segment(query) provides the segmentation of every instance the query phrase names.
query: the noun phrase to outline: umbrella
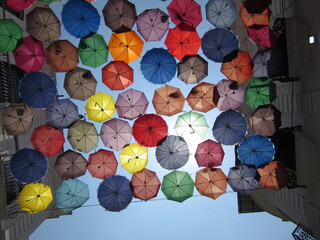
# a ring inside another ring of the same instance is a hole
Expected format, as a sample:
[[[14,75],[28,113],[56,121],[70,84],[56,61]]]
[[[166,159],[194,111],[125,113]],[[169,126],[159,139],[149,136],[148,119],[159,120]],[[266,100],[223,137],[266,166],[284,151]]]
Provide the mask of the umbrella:
[[[38,2],[40,2],[48,4],[52,4],[63,0],[38,0]]]
[[[94,33],[98,30],[100,23],[100,17],[98,12],[96,8],[91,4],[85,1],[81,0],[69,0],[63,7],[61,15],[63,24],[66,30],[73,36],[77,38],[82,38],[89,34],[89,33],[94,32]]]
[[[95,94],[97,82],[90,70],[85,69],[78,67],[77,67],[65,74],[64,87],[70,98],[85,101],[83,100],[87,100],[90,96]]]
[[[61,130],[56,129],[48,124],[45,124],[35,128],[31,137],[30,140],[35,150],[36,150],[40,152],[49,157],[57,154],[61,152],[65,139]]]
[[[262,47],[273,48],[275,47],[276,37],[274,33],[270,27],[268,26],[264,26],[254,25],[246,28],[249,38],[255,43]]]
[[[245,27],[249,27],[255,25],[261,25],[265,26],[269,25],[269,22],[271,14],[271,10],[268,8],[265,9],[262,13],[258,14],[254,14],[248,13],[248,12],[244,6],[243,5],[240,5],[239,16],[241,20]]]
[[[208,139],[198,144],[196,151],[194,155],[199,167],[206,167],[213,168],[221,165],[225,154],[221,144],[210,139]]]
[[[108,46],[110,52],[112,56],[115,61],[123,61],[129,64],[130,63],[140,57],[144,44],[144,43],[139,36],[135,31],[131,30],[132,31],[121,33],[113,33],[109,41]]]
[[[98,146],[99,136],[94,124],[87,122],[83,120],[79,120],[72,124],[68,130],[68,135],[67,139],[68,139],[73,149],[86,153],[87,153],[92,150]]]
[[[154,8],[156,9],[148,9],[143,12],[138,16],[137,21],[137,29],[140,34],[144,39],[146,41],[160,41],[167,31],[168,30],[169,22],[169,16],[164,12],[158,8]]]
[[[26,133],[32,126],[34,118],[34,109],[30,108],[26,105],[23,103],[11,103],[5,110],[1,112],[1,126],[11,135],[22,135]]]
[[[235,34],[230,30],[222,28],[216,28],[210,30],[206,32],[202,38],[201,47],[203,52],[206,57],[215,62],[221,63],[226,62],[232,61],[233,59],[237,57],[238,52],[240,45],[239,40],[236,34]]]
[[[103,182],[99,185],[98,192],[98,198],[99,202],[105,209],[109,211],[118,212],[124,209],[129,205],[132,200],[133,196],[133,194],[130,187],[130,182],[126,177],[119,175],[115,175],[107,178],[103,180]]]
[[[275,149],[274,150],[274,145],[269,138],[265,137],[255,134],[256,135],[251,135],[240,142],[238,147],[237,150],[238,157],[241,162],[247,165],[253,165],[257,168],[261,165],[266,163],[274,159]]]
[[[258,0],[260,1],[252,0],[247,0],[243,2],[243,5],[248,12],[248,13],[253,14],[259,14],[263,12],[269,5],[269,1],[271,0]]]
[[[257,52],[253,58],[253,68],[252,77],[264,77],[271,78],[280,76],[283,64],[282,55],[280,51],[276,49],[268,49],[266,50],[262,50]]]
[[[166,115],[166,116],[170,116],[174,115],[183,111],[185,100],[185,98],[182,93],[180,89],[169,85],[162,86],[164,87],[159,88],[154,91],[154,95],[152,101],[155,110],[157,114]]]
[[[120,93],[116,101],[116,110],[120,118],[124,118],[127,119],[132,120],[146,113],[146,112],[149,102],[144,93],[144,92],[137,90],[133,89],[129,89],[124,92]]]
[[[172,200],[174,201],[181,202],[180,203],[193,196],[194,186],[194,182],[193,180],[187,172],[176,170],[173,171],[165,175],[163,178],[161,189],[164,194],[168,200]]]
[[[148,162],[148,149],[145,147],[137,143],[133,143],[123,148],[123,149],[120,153],[120,160],[121,166],[129,172],[131,173],[135,173],[140,171],[144,169],[146,166]]]
[[[67,40],[57,40],[53,42],[46,48],[46,61],[47,63],[54,71],[59,72],[68,72],[72,70],[77,66],[79,62],[77,49],[72,43]]]
[[[31,183],[33,184],[28,184],[24,186],[22,190],[18,196],[19,204],[20,202],[20,207],[23,211],[27,211],[28,213],[33,214],[43,211],[47,208],[53,199],[51,189],[50,187],[40,183]]]
[[[227,178],[223,171],[220,169],[213,168],[209,168],[207,167],[196,172],[195,186],[199,193],[205,196],[209,197],[213,199],[216,199],[226,192],[227,186]]]
[[[59,19],[58,18],[53,11],[53,10],[47,7],[36,7],[26,15],[26,29],[27,31],[31,36],[39,41],[45,42],[49,42],[60,37],[61,36],[60,23]]]
[[[54,167],[59,175],[64,179],[72,179],[85,175],[85,174],[87,170],[87,161],[83,156],[82,154],[69,149],[68,150],[59,155],[54,165]]]
[[[213,90],[215,85],[210,83],[205,82],[201,82],[191,89],[186,99],[192,110],[203,112],[207,112],[214,108],[215,108],[215,104],[213,102],[213,96],[214,92]]]
[[[271,161],[266,164],[266,165],[262,166],[259,168],[257,170],[259,174],[260,178],[259,182],[262,187],[267,188],[273,190],[279,190],[287,185],[289,180],[288,172],[283,163],[279,161]]]
[[[227,110],[229,111],[222,112],[216,119],[213,126],[212,131],[214,138],[219,142],[225,145],[233,145],[239,142],[246,134],[248,127],[245,117],[239,112],[232,110]]]
[[[130,31],[134,25],[137,17],[135,5],[129,1],[125,0],[108,0],[103,9],[102,10],[103,15],[105,23],[105,25],[109,28],[114,32],[119,33]]]
[[[155,172],[145,168],[141,171],[133,174],[131,179],[130,184],[134,197],[143,200],[149,200],[156,197],[160,188],[161,183],[156,173]]]
[[[201,57],[201,56],[197,54],[195,55],[187,55],[177,64],[178,70],[178,72],[177,77],[187,84],[191,84],[198,83],[204,79],[208,74],[208,62]]]
[[[80,207],[88,200],[90,195],[88,185],[81,181],[77,179],[71,179],[73,180],[69,180],[63,181],[56,191],[55,193],[55,197],[56,205],[60,210],[67,213],[75,209]]]
[[[112,61],[102,68],[102,81],[106,86],[112,90],[123,90],[125,89],[133,83],[134,79],[134,71],[126,62],[122,61]]]
[[[177,68],[175,59],[174,58],[168,51],[162,48],[154,48],[152,49],[147,51],[145,55],[142,58],[140,68],[142,73],[146,79],[152,83],[157,84],[164,84],[168,82],[175,76],[176,72],[176,68]]]
[[[96,33],[92,35],[84,38],[81,38],[79,43],[78,50],[78,54],[80,58],[83,65],[89,66],[95,68],[101,65],[106,62],[107,62],[108,56],[108,48],[106,43],[102,35]]]
[[[30,107],[37,109],[42,109],[46,108],[52,104],[56,97],[57,93],[57,89],[56,85],[54,81],[50,76],[43,72],[37,71],[39,72],[31,72],[26,74],[21,80],[19,86],[19,92],[21,97],[26,104]]]
[[[58,99],[53,102],[53,104],[48,107],[46,111],[46,117],[47,123],[55,128],[61,129],[62,128],[67,128],[71,125],[76,121],[80,119],[77,105],[73,103],[70,99],[66,98],[67,99]]]
[[[31,36],[26,36],[28,37],[23,38],[22,42],[19,46],[13,53],[16,65],[18,67],[26,72],[29,72],[38,71],[42,69],[46,57],[42,42],[37,41],[32,38]]]
[[[0,51],[1,53],[14,51],[16,48],[19,42],[22,38],[23,37],[22,32],[22,30],[19,25],[12,20],[13,19],[0,19],[0,36],[1,40],[0,45]]]
[[[115,111],[115,104],[114,100],[112,96],[103,92],[99,92],[94,95],[90,96],[86,103],[85,108],[88,118],[94,121],[98,122],[102,122],[108,119],[112,118],[113,115]]]
[[[113,152],[108,150],[100,149],[98,151],[89,155],[88,163],[87,168],[91,175],[93,177],[101,179],[104,179],[108,177],[116,174],[116,172],[118,164],[117,160]]]
[[[233,0],[210,0],[206,3],[205,7],[206,11],[206,19],[217,28],[229,28],[237,18],[238,15],[236,6]]]
[[[29,8],[37,1],[35,0],[7,0],[6,3],[7,7],[8,7],[14,11],[16,12],[24,10]]]

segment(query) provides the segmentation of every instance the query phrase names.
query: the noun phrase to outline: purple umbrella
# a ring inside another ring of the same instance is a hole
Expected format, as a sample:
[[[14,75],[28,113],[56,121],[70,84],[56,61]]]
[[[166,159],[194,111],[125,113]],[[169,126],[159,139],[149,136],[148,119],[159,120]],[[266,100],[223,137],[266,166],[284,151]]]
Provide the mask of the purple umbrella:
[[[265,50],[262,50],[257,52],[254,57],[252,61],[254,65],[252,75],[252,77],[256,78],[257,77],[264,77],[271,78],[279,76],[281,72],[283,64],[282,55],[280,51],[276,49],[269,49]]]

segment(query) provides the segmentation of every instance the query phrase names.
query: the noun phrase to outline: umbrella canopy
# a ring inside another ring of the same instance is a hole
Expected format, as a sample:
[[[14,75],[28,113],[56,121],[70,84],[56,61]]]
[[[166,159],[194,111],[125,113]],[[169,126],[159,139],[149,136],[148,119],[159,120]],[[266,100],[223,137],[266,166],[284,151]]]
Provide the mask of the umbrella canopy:
[[[145,168],[142,171],[134,173],[132,176],[130,183],[134,197],[143,200],[149,200],[156,197],[160,188],[161,183],[156,173],[155,172]]]
[[[53,11],[50,8],[46,7],[36,7],[26,15],[26,29],[27,31],[31,36],[39,41],[45,42],[49,42],[61,36],[60,23],[60,21]]]
[[[213,90],[215,85],[210,83],[205,82],[201,82],[191,89],[186,99],[192,110],[203,112],[207,112],[216,107],[213,101],[213,96],[214,92]]]
[[[38,2],[46,3],[47,4],[52,4],[60,1],[62,0],[38,0]]]
[[[75,68],[65,74],[64,87],[70,98],[71,98],[84,101],[88,99],[90,96],[95,94],[97,82],[90,70],[85,69],[78,67]]]
[[[43,211],[47,208],[53,199],[51,189],[50,187],[40,183],[31,183],[33,184],[28,184],[24,186],[22,190],[18,196],[19,204],[20,202],[20,207],[23,211],[27,211],[28,213],[33,214]]]
[[[221,165],[224,157],[225,153],[222,147],[221,143],[216,142],[210,139],[208,139],[198,144],[196,151],[194,155],[199,167],[206,167],[213,168]]]
[[[209,168],[207,167],[196,172],[195,186],[199,193],[205,196],[209,197],[213,199],[216,199],[226,192],[227,186],[227,178],[223,171],[220,169],[213,168]]]
[[[103,182],[99,185],[98,192],[98,198],[99,202],[105,209],[109,211],[118,212],[124,209],[129,205],[132,200],[133,196],[133,194],[130,187],[130,182],[126,177],[118,175],[114,175],[107,178],[103,180]]]
[[[63,181],[56,191],[55,193],[55,197],[56,205],[61,211],[65,212],[69,212],[73,210],[82,206],[89,198],[89,190],[88,185],[81,181],[77,179],[73,179],[69,180]]]
[[[243,5],[248,12],[248,13],[253,14],[259,14],[263,12],[266,8],[268,8],[270,0],[262,0],[258,1],[252,0],[247,0],[243,2]]]
[[[269,49],[265,50],[262,50],[257,52],[253,58],[253,68],[252,77],[265,77],[269,78],[278,77],[281,72],[283,64],[282,55],[280,51],[276,49]]]
[[[229,28],[237,18],[238,15],[236,6],[233,0],[209,0],[205,6],[206,12],[206,19],[217,28]]]
[[[43,72],[31,72],[24,75],[20,82],[19,87],[19,92],[21,97],[26,104],[30,107],[37,109],[42,109],[46,108],[52,104],[56,97],[57,93],[57,89],[56,85],[54,81],[50,76]]]
[[[273,48],[274,48],[276,43],[275,44],[276,39],[275,35],[271,28],[269,26],[265,26],[253,25],[255,26],[248,27],[246,28],[249,38],[255,43],[262,47]]]
[[[34,118],[34,114],[35,110],[29,107],[23,103],[11,103],[5,110],[1,112],[1,126],[11,135],[22,135],[26,133],[32,126]]]
[[[287,185],[289,180],[288,172],[283,163],[279,161],[270,161],[265,165],[260,168],[257,169],[257,170],[259,174],[260,178],[259,182],[262,187],[267,188],[273,190],[279,190]]]
[[[140,116],[145,114],[148,106],[149,102],[144,93],[144,92],[137,90],[133,89],[129,89],[124,92],[120,93],[116,101],[116,110],[120,118],[124,118],[127,119],[132,120]]]
[[[165,175],[163,178],[161,189],[164,194],[168,200],[172,200],[174,201],[181,202],[180,203],[193,196],[194,186],[194,182],[193,180],[187,172],[176,170],[173,171]]]
[[[268,8],[267,8],[262,12],[259,14],[253,14],[249,13],[243,5],[244,4],[240,5],[239,16],[243,23],[245,27],[249,27],[255,25],[261,25],[265,26],[269,25],[269,22],[271,14],[271,10]]]
[[[19,41],[21,40],[23,36],[22,34],[22,30],[19,25],[12,20],[13,19],[0,19],[0,36],[1,40],[0,45],[0,51],[1,53],[14,51],[15,50],[17,46]]]
[[[101,179],[104,179],[108,177],[116,174],[116,172],[118,165],[117,159],[112,151],[101,149],[98,150],[98,151],[89,155],[88,163],[87,168],[93,178],[94,177]]]
[[[214,138],[219,142],[225,145],[233,145],[239,142],[246,134],[248,127],[245,117],[239,112],[232,110],[227,110],[229,111],[222,112],[216,119],[213,126],[212,131]]]
[[[67,139],[68,139],[73,149],[86,153],[94,149],[98,146],[99,136],[97,131],[93,123],[90,123],[83,120],[79,120],[72,124],[68,130],[68,135]]]
[[[120,153],[120,160],[121,166],[129,172],[131,173],[135,173],[140,171],[144,169],[146,166],[148,162],[148,149],[145,147],[137,143],[133,143],[123,148],[123,149]]]
[[[7,6],[11,9],[16,12],[24,10],[29,8],[37,1],[35,0],[7,0],[6,3]]]
[[[112,61],[102,68],[102,81],[106,86],[112,90],[123,90],[125,89],[133,83],[134,79],[134,71],[126,62],[122,61]]]
[[[59,155],[54,165],[54,167],[59,175],[64,179],[72,179],[85,175],[85,174],[87,170],[87,161],[83,156],[81,153],[68,149],[68,150]]]
[[[201,81],[206,77],[208,76],[208,62],[201,57],[201,56],[197,54],[195,55],[186,55],[177,65],[178,69],[178,73],[177,77],[187,84],[192,84],[197,83]]]
[[[152,101],[154,108],[157,114],[166,115],[166,116],[170,116],[174,115],[183,111],[185,100],[185,98],[182,93],[180,89],[169,85],[166,85],[162,87],[155,90],[154,95]]]
[[[141,36],[143,37],[145,41],[160,41],[167,31],[168,30],[169,22],[169,16],[164,12],[158,8],[154,8],[156,9],[148,9],[141,13],[137,18],[137,29]]]
[[[82,38],[92,32],[97,32],[100,24],[100,18],[99,14],[97,10],[94,6],[87,2],[82,0],[69,0],[63,7],[61,15],[63,24],[66,30],[73,36],[77,38]]]
[[[176,68],[177,68],[175,59],[174,58],[168,51],[162,48],[154,48],[152,49],[147,51],[145,55],[142,58],[140,68],[142,73],[146,79],[152,83],[157,84],[164,84],[168,82],[175,76],[176,72]]]

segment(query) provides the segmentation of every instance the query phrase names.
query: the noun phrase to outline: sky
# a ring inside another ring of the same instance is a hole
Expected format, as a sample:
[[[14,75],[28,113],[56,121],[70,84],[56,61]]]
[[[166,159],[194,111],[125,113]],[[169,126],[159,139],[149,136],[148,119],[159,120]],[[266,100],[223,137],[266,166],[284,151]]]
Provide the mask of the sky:
[[[167,200],[160,190],[156,198],[145,202],[134,198],[131,204],[125,209],[120,212],[105,211],[99,204],[97,197],[97,190],[102,180],[94,178],[88,172],[78,179],[88,184],[90,191],[90,199],[81,207],[73,211],[72,215],[47,220],[31,235],[30,240],[83,239],[155,239],[196,239],[200,240],[211,238],[223,240],[235,239],[258,240],[275,240],[292,239],[291,234],[295,227],[293,223],[285,222],[267,213],[238,214],[237,196],[228,185],[226,193],[215,200],[201,195],[194,188],[194,196],[181,203]],[[126,89],[131,88],[144,91],[149,101],[147,113],[154,113],[152,102],[154,90],[162,86],[150,83],[141,75],[140,66],[140,58],[129,64],[134,70],[134,83]],[[171,1],[151,0],[146,1],[138,0],[131,0],[136,6],[137,15],[141,13],[146,9],[158,8],[167,13],[166,7]],[[220,72],[221,65],[206,58],[199,48],[199,54],[209,62],[209,75],[202,81],[215,84],[225,77]],[[199,142],[191,142],[187,140],[190,152],[190,157],[188,163],[178,170],[187,171],[194,180],[196,173],[199,169],[194,158],[195,149]],[[91,70],[98,82],[97,91],[101,91],[112,95],[115,100],[121,91],[112,91],[101,82],[101,69],[106,63],[95,69],[81,64],[81,60],[78,66]],[[155,156],[155,148],[148,148],[149,160],[147,168],[156,172],[160,180],[170,171],[162,168],[157,162]],[[234,146],[223,146],[225,156],[221,168],[227,176],[230,167],[234,166],[235,159],[234,152]],[[205,18],[205,5],[207,1],[197,0],[202,8],[203,20],[197,28],[200,37],[213,26]],[[210,128],[205,139],[214,139],[211,130],[216,118],[221,112],[216,108],[204,114]],[[180,88],[186,98],[194,84],[187,85],[176,77],[167,84]],[[141,56],[154,47],[162,47],[166,49],[164,42],[166,34],[161,41],[153,42],[145,42]],[[108,44],[112,31],[105,26],[103,17],[100,18],[100,26],[97,33],[102,34]],[[68,96],[63,87],[65,73],[57,73],[58,94],[67,98]],[[173,126],[179,114],[170,117],[162,116],[166,121],[169,127],[169,134],[176,135]],[[61,25],[62,35],[59,39],[67,39],[78,47],[79,40],[69,34]],[[50,6],[61,21],[62,6],[68,1],[64,0]],[[92,4],[98,11],[101,16],[106,0],[98,0]],[[131,175],[119,165],[116,173],[131,179]],[[85,115],[84,102],[72,99],[79,107],[80,114]],[[87,159],[89,154],[101,149],[111,150],[105,147],[100,139],[98,148],[84,155]],[[186,101],[184,112],[191,110]],[[64,146],[65,150],[71,147],[67,140]],[[95,123],[96,129],[100,131],[101,123]],[[114,151],[118,161],[120,151]],[[172,29],[175,25],[171,22],[168,26]],[[108,62],[113,60],[109,53]],[[63,133],[67,138],[67,129]],[[134,121],[129,121],[131,127]],[[135,25],[132,30],[137,30]],[[113,117],[117,117],[116,111]]]

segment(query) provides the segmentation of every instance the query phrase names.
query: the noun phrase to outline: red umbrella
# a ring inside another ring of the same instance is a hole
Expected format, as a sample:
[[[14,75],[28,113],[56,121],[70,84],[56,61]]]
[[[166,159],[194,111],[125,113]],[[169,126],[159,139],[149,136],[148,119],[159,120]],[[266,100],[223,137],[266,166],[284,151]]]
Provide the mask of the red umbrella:
[[[255,43],[262,47],[273,48],[275,47],[276,41],[276,37],[274,33],[270,27],[268,26],[264,26],[254,25],[250,27],[248,27],[246,28],[249,38]]]
[[[271,161],[266,164],[266,165],[262,167],[257,169],[258,172],[260,176],[260,180],[259,181],[260,185],[266,188],[273,190],[278,190],[284,187],[288,184],[289,179],[287,170],[281,161]]]
[[[146,147],[154,147],[158,145],[159,141],[163,139],[168,133],[168,127],[165,121],[162,117],[155,114],[146,114],[142,116],[141,116],[135,120],[135,121],[132,128],[132,132],[135,139],[138,143]]]
[[[225,154],[221,144],[210,139],[209,139],[199,143],[195,153],[195,158],[197,162],[199,167],[209,167],[211,168],[216,167],[221,165]]]
[[[6,3],[7,6],[14,11],[18,12],[19,11],[23,11],[21,10],[27,9],[33,5],[36,1],[37,0],[7,0]]]
[[[108,87],[112,90],[123,90],[133,83],[133,70],[128,64],[123,61],[110,61],[106,66],[102,68],[102,82]]]

